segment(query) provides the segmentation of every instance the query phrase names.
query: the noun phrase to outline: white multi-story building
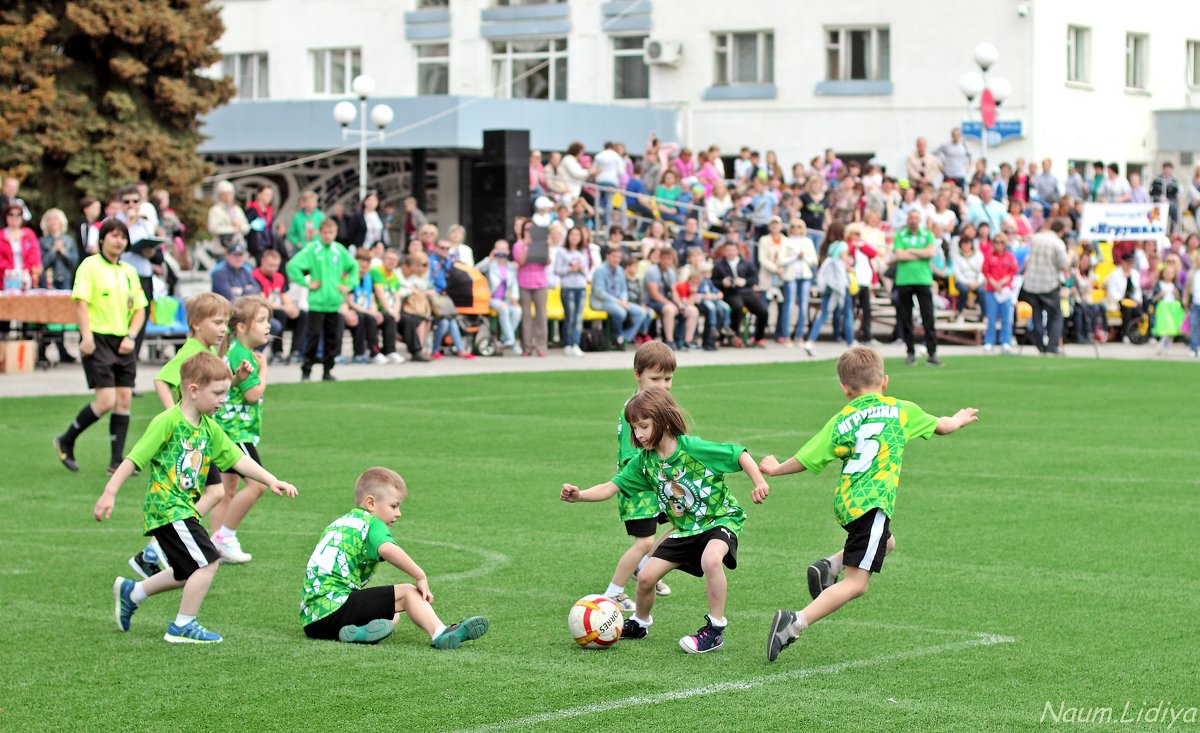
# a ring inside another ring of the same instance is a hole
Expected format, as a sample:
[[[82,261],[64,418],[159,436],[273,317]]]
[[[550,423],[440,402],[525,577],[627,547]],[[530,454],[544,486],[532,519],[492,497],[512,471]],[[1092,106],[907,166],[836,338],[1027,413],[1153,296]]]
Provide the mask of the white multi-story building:
[[[576,138],[595,151],[605,140],[620,139],[637,155],[651,132],[697,149],[715,143],[729,156],[742,146],[776,151],[785,169],[831,148],[845,155],[877,158],[900,176],[917,137],[925,136],[932,149],[948,138],[949,129],[978,118],[959,89],[959,77],[976,68],[972,50],[981,42],[993,43],[1000,54],[989,75],[1006,77],[1013,90],[998,112],[1009,134],[990,151],[992,162],[1051,157],[1061,177],[1069,161],[1112,161],[1134,170],[1172,159],[1187,179],[1200,144],[1200,8],[1195,1],[1040,0],[980,2],[953,0],[750,0],[744,3],[697,0],[222,0],[224,71],[239,89],[238,100],[210,115],[204,149],[225,172],[344,145],[330,112],[336,100],[350,96],[350,81],[361,72],[375,78],[376,96],[396,109],[395,134],[371,154],[389,197],[428,187],[444,220],[458,215],[456,191],[470,175],[462,160],[477,155],[484,128],[529,128],[533,148],[562,149]],[[295,185],[322,185],[332,195],[350,199],[356,185],[356,157],[347,156],[270,176],[296,175]]]

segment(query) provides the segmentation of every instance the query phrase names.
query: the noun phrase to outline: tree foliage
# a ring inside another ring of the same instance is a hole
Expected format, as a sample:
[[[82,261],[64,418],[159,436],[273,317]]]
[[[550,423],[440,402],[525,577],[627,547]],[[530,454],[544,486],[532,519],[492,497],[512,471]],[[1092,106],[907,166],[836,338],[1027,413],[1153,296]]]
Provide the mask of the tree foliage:
[[[227,80],[209,78],[198,73],[221,60],[214,44],[224,32],[218,9],[211,0],[17,0],[15,7],[0,11],[0,173],[23,178],[22,195],[36,209],[58,206],[73,215],[81,195],[104,197],[121,185],[140,179],[171,192],[174,207],[188,220],[196,213],[193,193],[210,168],[195,150],[202,140],[198,117],[231,98],[233,89]]]

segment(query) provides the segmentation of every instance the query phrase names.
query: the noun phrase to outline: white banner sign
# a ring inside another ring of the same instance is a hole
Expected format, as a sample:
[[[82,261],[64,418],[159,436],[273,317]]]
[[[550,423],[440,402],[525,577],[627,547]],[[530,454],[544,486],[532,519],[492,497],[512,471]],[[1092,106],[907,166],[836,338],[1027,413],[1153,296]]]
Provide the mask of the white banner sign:
[[[1080,224],[1080,241],[1157,240],[1165,238],[1168,232],[1169,222],[1169,207],[1168,203],[1148,204],[1124,203],[1086,203]]]

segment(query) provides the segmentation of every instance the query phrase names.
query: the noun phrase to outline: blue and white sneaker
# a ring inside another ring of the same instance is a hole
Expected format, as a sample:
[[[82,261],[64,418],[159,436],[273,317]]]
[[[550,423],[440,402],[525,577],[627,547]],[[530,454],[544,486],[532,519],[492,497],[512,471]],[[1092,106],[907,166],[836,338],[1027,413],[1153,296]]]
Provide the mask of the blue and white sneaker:
[[[439,649],[457,649],[464,641],[478,639],[489,629],[489,622],[486,617],[475,616],[447,627],[430,642],[432,646]]]
[[[221,635],[202,626],[195,619],[181,627],[173,622],[169,623],[167,631],[163,637],[165,641],[173,643],[219,643],[224,639]]]
[[[113,587],[115,606],[115,621],[120,631],[130,631],[132,614],[137,610],[138,604],[132,601],[131,594],[135,585],[134,581],[118,576],[115,580]]]

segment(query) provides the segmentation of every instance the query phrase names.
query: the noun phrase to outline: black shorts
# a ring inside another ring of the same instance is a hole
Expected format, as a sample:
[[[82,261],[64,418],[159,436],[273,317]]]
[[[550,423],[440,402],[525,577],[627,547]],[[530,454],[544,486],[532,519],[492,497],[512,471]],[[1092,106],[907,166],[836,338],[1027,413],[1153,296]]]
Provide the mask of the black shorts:
[[[149,534],[157,540],[172,569],[176,580],[185,581],[198,570],[218,561],[221,556],[212,543],[207,532],[197,519],[193,517],[153,529]]]
[[[636,538],[651,537],[655,536],[658,525],[666,524],[667,520],[665,513],[660,513],[657,517],[626,520],[624,522],[627,534]]]
[[[346,625],[362,626],[374,620],[381,619],[391,620],[396,615],[394,586],[389,585],[366,588],[351,592],[344,604],[330,615],[304,626],[305,635],[312,639],[339,640],[339,630]]]
[[[236,444],[242,451],[245,455],[249,457],[261,466],[262,462],[255,444],[247,441],[248,442],[240,442]]]
[[[135,383],[137,361],[135,353],[119,354],[120,343],[126,337],[106,334],[93,333],[95,351],[89,356],[83,356],[82,364],[89,389],[110,388],[116,387],[133,388]]]
[[[710,541],[717,540],[725,542],[728,546],[728,550],[723,559],[723,564],[730,569],[737,568],[737,559],[738,537],[733,531],[723,526],[719,526],[697,535],[680,538],[666,538],[652,554],[652,557],[659,558],[678,565],[680,570],[697,577],[703,577],[701,562],[702,555]]]
[[[887,541],[891,537],[890,528],[890,519],[880,508],[873,508],[860,517],[843,527],[848,534],[843,553],[843,567],[855,567],[874,573],[881,572],[886,552]]]

